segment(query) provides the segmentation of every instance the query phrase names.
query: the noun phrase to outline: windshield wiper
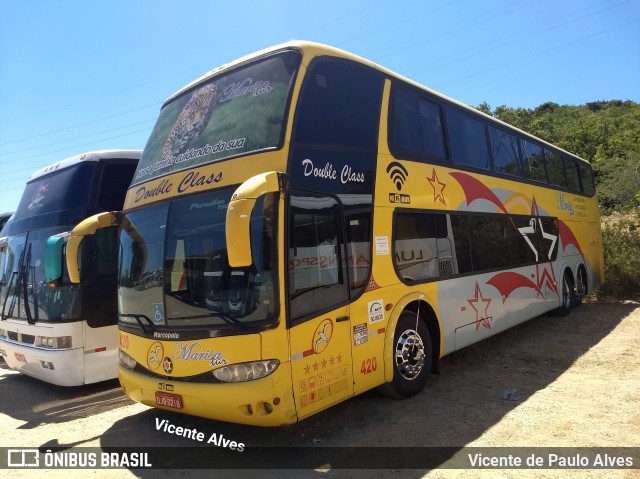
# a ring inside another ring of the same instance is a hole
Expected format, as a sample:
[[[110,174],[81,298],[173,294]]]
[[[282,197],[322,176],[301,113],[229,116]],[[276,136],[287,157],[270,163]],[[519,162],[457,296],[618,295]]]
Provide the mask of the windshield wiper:
[[[146,321],[150,327],[150,330],[153,331],[155,330],[155,325],[151,319],[147,316],[143,314],[117,314],[117,316],[122,317],[130,317],[135,319],[139,324],[143,331],[143,332],[147,333],[148,332],[142,320],[142,319],[146,320]]]
[[[221,312],[216,311],[207,314],[188,316],[175,317],[169,318],[170,320],[191,319],[196,319],[207,318],[212,316],[216,316],[221,318],[228,324],[238,330],[243,331],[247,331],[247,326],[241,321],[233,317],[227,315]]]
[[[16,277],[18,273],[17,271],[13,271],[11,277],[9,281],[3,302],[2,309],[1,320],[5,320],[12,314],[14,306],[14,302],[15,296],[12,298],[12,302],[9,310],[9,314],[5,316],[5,312],[6,304],[8,300],[14,278]]]
[[[12,272],[12,274],[3,303],[2,314],[2,320],[6,320],[7,317],[13,317],[13,314],[18,296],[15,294],[13,294],[9,308],[8,314],[5,317],[5,309],[8,298],[11,293],[11,288],[14,280],[17,276],[16,284],[16,288],[20,286],[21,277],[20,275],[23,267],[25,255],[25,249],[22,249],[18,263],[17,270]]]
[[[29,280],[29,272],[31,260],[31,242],[29,244],[26,257],[21,270],[21,275],[22,281],[20,285],[22,289],[23,296],[24,302],[25,312],[27,319],[28,324],[33,325],[37,322],[33,318],[31,313],[31,309],[29,305],[29,294],[28,290],[29,286],[28,284]]]

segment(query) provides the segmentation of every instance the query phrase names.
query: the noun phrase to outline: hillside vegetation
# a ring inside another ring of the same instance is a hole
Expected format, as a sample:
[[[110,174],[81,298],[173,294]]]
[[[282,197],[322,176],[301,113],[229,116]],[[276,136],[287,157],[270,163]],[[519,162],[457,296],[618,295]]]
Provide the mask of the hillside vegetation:
[[[533,109],[498,107],[493,110],[486,102],[476,107],[481,111],[556,145],[589,161],[594,169],[596,186],[599,197],[603,228],[606,282],[598,294],[622,297],[640,294],[640,104],[630,101],[611,100],[592,102],[577,106],[562,106],[549,101]]]

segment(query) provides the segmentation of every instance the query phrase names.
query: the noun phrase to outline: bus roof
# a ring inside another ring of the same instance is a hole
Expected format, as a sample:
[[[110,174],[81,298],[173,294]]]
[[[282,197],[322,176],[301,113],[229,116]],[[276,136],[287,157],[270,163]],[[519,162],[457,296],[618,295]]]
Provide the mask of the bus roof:
[[[137,162],[140,158],[143,150],[102,150],[96,151],[88,152],[70,157],[36,171],[29,177],[27,181],[30,181],[56,171],[84,162],[95,162],[106,159],[120,159],[136,161]]]
[[[433,95],[477,115],[486,117],[499,124],[503,125],[509,129],[514,130],[543,144],[561,151],[583,162],[588,163],[588,161],[576,155],[516,127],[484,113],[477,109],[456,100],[415,81],[403,76],[376,63],[359,56],[340,49],[319,43],[299,40],[293,40],[288,42],[276,45],[239,58],[231,62],[217,67],[198,78],[179,90],[168,98],[165,103],[169,102],[186,91],[216,75],[241,64],[268,54],[287,49],[297,49],[310,58],[320,55],[334,56],[354,61],[368,66],[379,71],[388,77],[397,79],[412,85]]]

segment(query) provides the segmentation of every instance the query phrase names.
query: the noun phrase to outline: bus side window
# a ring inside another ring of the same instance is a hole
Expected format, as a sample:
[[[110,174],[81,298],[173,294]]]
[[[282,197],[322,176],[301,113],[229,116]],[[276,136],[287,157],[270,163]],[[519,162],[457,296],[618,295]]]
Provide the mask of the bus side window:
[[[548,175],[549,183],[555,186],[566,187],[566,182],[563,167],[562,157],[557,153],[549,149],[545,149],[545,153],[548,171]]]
[[[579,192],[581,191],[580,182],[578,174],[577,166],[576,162],[567,156],[563,156],[564,167],[567,180],[567,187],[572,191]]]
[[[522,176],[520,164],[520,157],[518,144],[518,140],[516,136],[503,130],[490,126],[489,131],[490,142],[494,168],[495,172],[518,176]]]
[[[583,163],[579,163],[578,166],[579,166],[580,176],[582,186],[582,190],[585,195],[592,196],[595,194],[595,189],[592,168],[588,165]]]
[[[428,101],[398,87],[394,93],[391,132],[391,140],[392,146],[406,151],[441,159],[446,158],[443,129],[442,116],[439,106],[435,103]]]
[[[434,278],[450,276],[454,274],[453,261],[453,254],[450,240],[447,235],[446,215],[442,214],[401,212],[397,214],[394,231],[394,260],[399,276],[406,281],[419,281]]]
[[[305,196],[292,194],[290,205],[290,231],[288,260],[289,278],[289,296],[291,307],[291,318],[295,319],[329,310],[348,300],[349,292],[346,274],[340,207],[336,199],[332,197],[314,196]]]
[[[486,135],[484,123],[453,108],[446,107],[447,129],[449,136],[450,147],[452,159],[458,164],[465,165],[486,170],[490,169]]]
[[[530,179],[542,182],[547,182],[545,163],[542,147],[525,139],[521,139],[523,155],[523,162],[526,176]]]

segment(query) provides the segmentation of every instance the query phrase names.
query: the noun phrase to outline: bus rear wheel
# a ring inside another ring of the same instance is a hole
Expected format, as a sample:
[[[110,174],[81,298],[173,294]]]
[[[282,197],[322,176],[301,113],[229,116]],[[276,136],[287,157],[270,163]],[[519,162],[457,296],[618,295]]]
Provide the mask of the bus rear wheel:
[[[574,307],[579,307],[582,303],[584,296],[587,294],[588,290],[586,272],[583,266],[579,266],[576,276],[576,281],[574,297]]]
[[[567,316],[571,311],[575,301],[574,296],[574,290],[572,277],[568,271],[565,271],[563,275],[561,294],[560,301],[560,306],[554,311],[557,315],[562,316]]]
[[[433,355],[432,341],[427,327],[421,318],[416,318],[416,312],[406,311],[401,314],[395,329],[393,357],[394,361],[393,380],[380,388],[383,393],[394,398],[403,398],[412,396],[419,393],[425,386],[432,367]]]

